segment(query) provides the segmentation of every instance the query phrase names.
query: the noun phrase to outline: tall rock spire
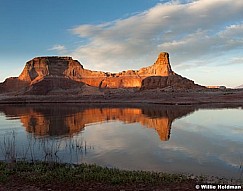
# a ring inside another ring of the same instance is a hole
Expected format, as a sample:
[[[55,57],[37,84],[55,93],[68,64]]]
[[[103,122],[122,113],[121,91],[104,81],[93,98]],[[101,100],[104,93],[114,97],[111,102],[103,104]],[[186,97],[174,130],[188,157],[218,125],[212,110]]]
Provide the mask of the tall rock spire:
[[[161,52],[158,57],[154,65],[153,65],[155,69],[156,73],[156,75],[161,76],[166,76],[173,75],[174,73],[171,68],[170,62],[169,59],[169,54],[166,52]]]

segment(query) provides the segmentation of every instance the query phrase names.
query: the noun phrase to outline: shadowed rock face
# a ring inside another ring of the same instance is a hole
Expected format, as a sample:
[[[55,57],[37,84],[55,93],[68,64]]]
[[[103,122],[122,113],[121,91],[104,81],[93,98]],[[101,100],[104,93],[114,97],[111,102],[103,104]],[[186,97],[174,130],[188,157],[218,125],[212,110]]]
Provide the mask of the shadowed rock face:
[[[187,89],[205,89],[205,87],[195,84],[193,81],[176,74],[175,75],[167,76],[154,76],[148,77],[142,80],[141,89],[142,90],[148,89],[152,89],[161,88],[161,89],[169,87],[177,90],[182,89],[182,90]]]
[[[77,107],[66,105],[53,105],[52,107],[48,106],[12,106],[2,105],[0,107],[0,111],[4,112],[7,117],[18,117],[26,129],[27,132],[35,134],[37,136],[43,136],[72,135],[79,132],[85,128],[89,124],[95,123],[99,122],[100,123],[105,121],[114,120],[122,121],[126,123],[139,123],[148,128],[152,128],[156,130],[161,140],[165,141],[169,140],[172,122],[176,119],[184,116],[194,111],[194,108],[184,107],[153,107],[131,108],[93,108]]]
[[[0,83],[0,93],[9,92],[17,91],[22,89],[30,85],[29,84],[29,83],[25,81],[20,80],[16,77],[9,77],[11,78],[7,78],[3,83]]]
[[[165,52],[161,52],[153,65],[136,70],[129,70],[118,73],[113,73],[98,71],[93,71],[82,68],[84,67],[76,60],[74,60],[70,57],[37,57],[27,62],[22,72],[18,78],[7,78],[4,83],[0,84],[0,91],[5,92],[18,91],[19,94],[25,94],[44,95],[53,90],[59,89],[66,90],[74,88],[81,88],[85,84],[96,87],[103,88],[134,88],[134,87],[143,89],[164,88],[162,87],[172,86],[186,88],[190,88],[194,87],[194,83],[190,80],[183,78],[172,71],[169,59],[169,54]],[[183,85],[180,85],[182,80]]]

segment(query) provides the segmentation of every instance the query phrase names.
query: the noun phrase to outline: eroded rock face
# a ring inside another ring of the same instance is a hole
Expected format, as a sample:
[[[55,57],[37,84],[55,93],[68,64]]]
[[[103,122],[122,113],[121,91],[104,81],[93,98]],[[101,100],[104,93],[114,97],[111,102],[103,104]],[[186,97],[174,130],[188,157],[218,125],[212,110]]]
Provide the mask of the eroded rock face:
[[[152,89],[161,88],[161,89],[170,87],[171,88],[178,90],[193,89],[205,89],[205,87],[195,84],[193,81],[176,74],[175,75],[167,76],[153,76],[145,78],[142,82],[141,89],[142,90],[148,89]]]
[[[165,52],[161,52],[163,53],[160,53],[155,63],[151,66],[145,68],[141,68],[138,72],[139,75],[142,76],[147,76],[145,77],[152,76],[167,76],[174,75],[174,73],[171,68],[171,66],[169,60],[169,54]]]
[[[22,89],[29,85],[30,84],[24,81],[19,80],[17,77],[9,77],[11,78],[7,78],[3,83],[0,83],[0,93],[7,92],[17,91]]]
[[[102,88],[137,88],[146,89],[161,88],[173,85],[174,87],[185,88],[194,88],[194,83],[191,81],[181,77],[173,72],[169,60],[169,54],[165,52],[161,52],[153,65],[136,70],[129,70],[118,73],[113,73],[98,71],[93,71],[82,68],[84,67],[76,60],[74,60],[70,57],[37,57],[27,62],[22,72],[18,78],[7,78],[4,83],[0,84],[0,91],[5,92],[18,91],[25,94],[36,94],[45,95],[56,89],[62,89],[66,90],[70,88],[75,88],[80,87],[84,84],[91,86]]]
[[[43,78],[36,83],[32,84],[28,87],[24,93],[24,94],[33,95],[45,95],[52,91],[59,90],[65,90],[82,87],[84,84],[81,82],[77,82],[72,80],[68,78],[62,77],[56,76],[58,77],[52,76],[45,76],[47,77]]]

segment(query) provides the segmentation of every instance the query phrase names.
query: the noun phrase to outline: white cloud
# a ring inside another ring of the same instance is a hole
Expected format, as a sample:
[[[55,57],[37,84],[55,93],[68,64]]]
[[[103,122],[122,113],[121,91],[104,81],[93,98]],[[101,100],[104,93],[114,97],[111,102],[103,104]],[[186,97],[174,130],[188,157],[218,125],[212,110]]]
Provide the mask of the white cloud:
[[[235,57],[231,59],[232,64],[239,64],[243,65],[243,57]]]
[[[67,51],[64,45],[56,44],[58,45],[55,45],[51,48],[47,50],[52,51],[56,51],[60,54],[63,54],[67,52]]]
[[[106,26],[104,25],[99,25],[95,26],[93,25],[89,25],[85,24],[87,25],[82,25],[77,27],[72,30],[73,33],[76,34],[81,37],[88,37],[98,34],[100,31],[101,33],[102,27]]]
[[[166,51],[171,54],[172,66],[192,63],[208,63],[209,60],[236,49],[243,49],[243,26],[242,22],[243,16],[243,0],[199,0],[197,1],[188,1],[181,4],[181,1],[172,1],[169,3],[160,3],[148,10],[129,17],[125,19],[120,19],[109,22],[96,25],[82,25],[75,27],[71,30],[73,34],[85,39],[86,44],[82,44],[74,51],[69,54],[80,60],[86,68],[98,70],[115,71],[119,71],[127,69],[137,69],[152,64],[155,60],[159,52]],[[195,68],[195,64],[191,65]]]
[[[220,37],[223,38],[228,39],[232,39],[237,40],[242,42],[243,36],[243,23],[239,24],[236,24],[227,26],[225,30],[220,33]]]

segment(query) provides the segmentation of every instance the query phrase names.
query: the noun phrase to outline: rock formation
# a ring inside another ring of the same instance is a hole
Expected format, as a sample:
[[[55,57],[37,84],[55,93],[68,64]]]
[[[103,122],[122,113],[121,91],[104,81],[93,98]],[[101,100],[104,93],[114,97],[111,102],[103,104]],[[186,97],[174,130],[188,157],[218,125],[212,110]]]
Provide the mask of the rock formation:
[[[161,88],[161,89],[170,87],[171,88],[178,90],[193,89],[203,89],[203,87],[194,83],[193,81],[176,74],[175,75],[167,76],[154,76],[148,77],[143,80],[142,81],[141,90]]]
[[[235,89],[242,89],[243,87],[243,83],[242,85],[235,87]]]
[[[97,71],[93,71],[82,68],[84,67],[76,60],[74,60],[70,57],[37,57],[27,62],[22,72],[18,78],[7,78],[0,86],[0,91],[5,92],[18,91],[18,93],[29,94],[40,94],[45,95],[49,93],[50,91],[58,89],[66,90],[72,88],[80,88],[85,84],[96,87],[103,88],[139,88],[144,89],[163,88],[169,86],[183,88],[199,88],[202,86],[195,85],[192,81],[182,77],[173,72],[169,60],[169,53],[161,52],[153,65],[136,70],[130,70],[117,73],[113,73]]]

